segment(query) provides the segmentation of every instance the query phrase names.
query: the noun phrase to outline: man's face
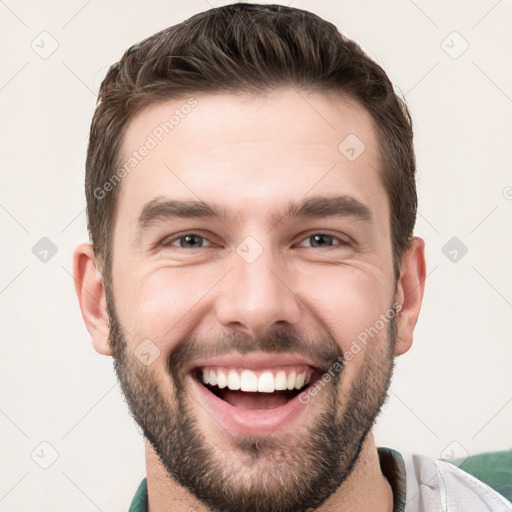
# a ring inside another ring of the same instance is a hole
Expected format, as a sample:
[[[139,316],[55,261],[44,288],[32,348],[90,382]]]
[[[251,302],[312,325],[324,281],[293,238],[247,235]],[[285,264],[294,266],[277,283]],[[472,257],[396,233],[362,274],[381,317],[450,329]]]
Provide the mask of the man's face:
[[[113,235],[112,296],[108,297],[113,352],[120,381],[132,412],[170,476],[213,509],[227,511],[295,511],[322,504],[350,474],[366,436],[386,396],[392,370],[396,323],[388,319],[395,293],[387,195],[380,180],[378,143],[370,115],[354,102],[332,95],[285,90],[264,96],[197,95],[197,106],[152,148],[122,182]],[[122,156],[126,160],[145,143],[157,127],[185,103],[187,98],[149,107],[134,118],[125,137]],[[213,203],[224,216],[199,216],[169,201]],[[287,211],[291,204],[299,206],[308,200],[309,209]],[[346,362],[341,370],[332,364],[342,355]],[[331,379],[324,377],[330,367]]]

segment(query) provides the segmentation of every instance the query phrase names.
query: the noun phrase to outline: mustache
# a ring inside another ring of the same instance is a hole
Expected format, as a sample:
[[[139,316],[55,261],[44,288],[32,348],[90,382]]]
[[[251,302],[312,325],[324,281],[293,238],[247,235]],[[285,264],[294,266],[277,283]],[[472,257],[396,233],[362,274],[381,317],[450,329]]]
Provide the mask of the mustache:
[[[306,337],[299,331],[288,328],[280,328],[270,331],[260,338],[253,338],[238,331],[234,331],[214,339],[195,336],[182,340],[173,351],[168,360],[168,371],[178,377],[183,368],[198,359],[207,359],[227,355],[240,354],[245,355],[254,352],[262,352],[268,354],[287,354],[292,353],[308,358],[320,371],[327,371],[336,360],[343,355],[341,348],[331,336],[324,336],[314,340]]]

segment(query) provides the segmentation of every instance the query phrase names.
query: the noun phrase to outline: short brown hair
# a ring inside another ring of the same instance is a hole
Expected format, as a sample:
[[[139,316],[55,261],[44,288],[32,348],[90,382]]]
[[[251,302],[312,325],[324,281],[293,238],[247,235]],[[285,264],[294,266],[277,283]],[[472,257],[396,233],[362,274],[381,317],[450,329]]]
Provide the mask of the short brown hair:
[[[209,92],[258,93],[284,86],[290,86],[316,91],[335,91],[357,100],[371,115],[376,124],[381,156],[381,178],[388,195],[391,213],[390,221],[395,277],[399,276],[401,256],[409,246],[416,217],[417,204],[412,123],[406,104],[393,90],[393,86],[384,70],[366,55],[357,44],[343,36],[334,25],[307,11],[284,6],[238,3],[208,10],[157,33],[128,49],[119,61],[110,68],[100,87],[97,105],[92,122],[87,153],[85,182],[89,233],[97,256],[101,263],[106,284],[111,284],[112,234],[120,186],[115,187],[107,194],[96,193],[114,174],[120,163],[120,151],[126,129],[134,115],[150,104],[171,100],[188,94]]]

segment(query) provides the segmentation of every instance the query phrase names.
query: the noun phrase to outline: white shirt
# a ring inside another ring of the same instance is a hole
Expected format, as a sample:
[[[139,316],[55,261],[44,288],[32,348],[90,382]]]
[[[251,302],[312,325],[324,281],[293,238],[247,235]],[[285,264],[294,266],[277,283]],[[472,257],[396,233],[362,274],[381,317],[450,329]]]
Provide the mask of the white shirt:
[[[512,512],[512,506],[510,502],[487,485],[450,463],[434,459],[428,456],[406,453],[399,453],[394,450],[383,449],[391,453],[394,459],[402,458],[402,466],[399,460],[395,461],[401,466],[392,478],[403,480],[404,475],[401,470],[405,470],[405,509],[402,503],[397,503],[396,498],[394,512]],[[394,481],[392,485],[394,493],[401,491],[395,486],[401,487],[400,482]],[[378,449],[382,458],[382,449]]]

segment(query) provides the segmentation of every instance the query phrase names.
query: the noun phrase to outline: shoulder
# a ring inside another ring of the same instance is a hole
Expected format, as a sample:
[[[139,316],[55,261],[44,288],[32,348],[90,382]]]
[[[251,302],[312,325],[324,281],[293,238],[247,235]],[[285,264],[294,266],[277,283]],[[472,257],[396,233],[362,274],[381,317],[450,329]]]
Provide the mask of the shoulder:
[[[486,484],[452,464],[422,455],[406,453],[402,453],[406,476],[406,511],[426,510],[434,512],[512,512],[512,504]]]

